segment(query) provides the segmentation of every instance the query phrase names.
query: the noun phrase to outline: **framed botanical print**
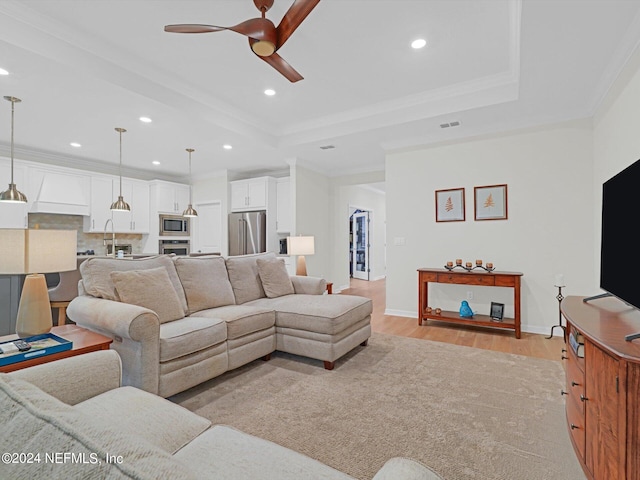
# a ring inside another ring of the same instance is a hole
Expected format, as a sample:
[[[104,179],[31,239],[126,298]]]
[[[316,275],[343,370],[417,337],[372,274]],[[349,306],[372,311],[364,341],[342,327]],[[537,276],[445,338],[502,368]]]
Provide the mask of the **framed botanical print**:
[[[507,199],[507,185],[505,184],[474,187],[475,210],[475,220],[502,220],[508,218]]]
[[[454,188],[456,189],[439,190],[435,190],[436,217],[436,222],[465,221],[465,209],[464,188]]]

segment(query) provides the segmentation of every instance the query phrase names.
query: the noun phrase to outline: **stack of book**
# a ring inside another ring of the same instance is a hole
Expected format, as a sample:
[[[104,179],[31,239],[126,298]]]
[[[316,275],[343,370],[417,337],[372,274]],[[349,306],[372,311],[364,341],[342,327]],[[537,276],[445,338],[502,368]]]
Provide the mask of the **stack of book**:
[[[583,335],[576,330],[572,329],[569,335],[569,342],[571,347],[574,352],[578,357],[583,358],[584,356],[584,339]]]

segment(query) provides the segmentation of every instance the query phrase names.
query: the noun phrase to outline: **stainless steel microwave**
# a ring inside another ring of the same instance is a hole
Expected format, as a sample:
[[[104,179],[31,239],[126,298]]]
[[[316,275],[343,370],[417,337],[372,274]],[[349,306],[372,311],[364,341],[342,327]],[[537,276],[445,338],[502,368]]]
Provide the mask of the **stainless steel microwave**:
[[[190,219],[186,217],[174,215],[162,215],[161,213],[159,224],[159,235],[164,236],[186,236],[190,235]]]

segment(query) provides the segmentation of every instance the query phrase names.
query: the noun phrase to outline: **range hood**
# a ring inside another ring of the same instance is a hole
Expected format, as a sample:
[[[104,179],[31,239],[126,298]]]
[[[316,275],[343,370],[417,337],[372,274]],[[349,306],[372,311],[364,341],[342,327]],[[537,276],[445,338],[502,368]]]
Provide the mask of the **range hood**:
[[[36,213],[48,213],[90,216],[90,204],[89,200],[90,188],[90,180],[88,176],[70,174],[38,171],[30,181],[32,186],[31,195],[36,195],[29,212]]]

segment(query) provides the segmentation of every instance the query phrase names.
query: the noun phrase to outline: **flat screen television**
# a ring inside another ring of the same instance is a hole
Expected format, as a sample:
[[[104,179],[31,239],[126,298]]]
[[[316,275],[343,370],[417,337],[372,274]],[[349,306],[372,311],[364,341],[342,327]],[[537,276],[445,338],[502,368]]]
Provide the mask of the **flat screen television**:
[[[640,209],[640,159],[603,183],[602,192],[601,264],[600,269],[600,287],[607,292],[635,308],[640,309],[640,284],[636,270],[635,265],[639,258],[640,240],[636,232],[638,227],[634,224]]]

